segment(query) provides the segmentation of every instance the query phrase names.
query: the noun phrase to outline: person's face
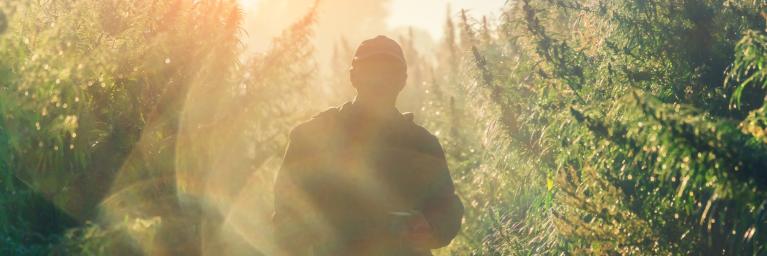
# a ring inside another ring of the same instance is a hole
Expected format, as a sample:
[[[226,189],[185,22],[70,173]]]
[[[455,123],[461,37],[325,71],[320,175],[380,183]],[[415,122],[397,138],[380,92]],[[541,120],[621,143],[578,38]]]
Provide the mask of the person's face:
[[[352,83],[360,94],[374,94],[380,96],[396,96],[402,89],[406,83],[407,75],[407,70],[405,65],[398,60],[392,57],[384,55],[370,57],[355,63],[353,69],[350,71]]]

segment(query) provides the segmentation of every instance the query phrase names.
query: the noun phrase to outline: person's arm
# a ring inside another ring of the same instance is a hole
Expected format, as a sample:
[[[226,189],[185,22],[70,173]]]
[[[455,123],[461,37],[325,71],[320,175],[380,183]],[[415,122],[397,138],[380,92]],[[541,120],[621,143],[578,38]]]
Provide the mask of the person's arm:
[[[430,187],[430,192],[423,204],[421,211],[429,226],[431,236],[426,245],[429,249],[439,248],[448,245],[457,234],[460,228],[464,211],[464,207],[457,195],[455,193],[454,185],[451,177],[449,171],[443,150],[436,137],[432,137],[427,152],[430,156],[435,158],[434,164],[435,178]]]
[[[302,215],[302,205],[305,206],[305,198],[300,179],[300,171],[302,159],[306,157],[306,148],[303,144],[295,129],[290,132],[290,140],[283,158],[281,167],[277,174],[274,186],[274,210],[272,222],[273,222],[275,247],[277,251],[275,255],[295,256],[296,255],[308,255],[308,251],[311,247],[304,219]]]

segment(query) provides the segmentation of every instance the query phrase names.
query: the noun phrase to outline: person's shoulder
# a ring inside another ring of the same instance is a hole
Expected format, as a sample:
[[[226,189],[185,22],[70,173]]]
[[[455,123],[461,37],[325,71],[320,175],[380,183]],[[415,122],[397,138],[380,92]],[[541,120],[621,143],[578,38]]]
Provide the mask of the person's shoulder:
[[[340,109],[339,107],[331,107],[314,115],[311,118],[300,123],[291,129],[290,134],[291,138],[299,137],[305,134],[312,133],[321,130],[325,130],[331,123],[335,122]]]
[[[406,122],[408,133],[407,143],[419,151],[424,152],[439,157],[444,157],[444,152],[438,137],[431,132],[423,126],[417,123],[413,119],[413,113],[403,113],[403,118],[404,116]]]
[[[414,141],[420,144],[425,143],[433,144],[434,143],[438,143],[438,138],[426,128],[414,121],[414,114],[410,112],[401,113],[409,133]]]

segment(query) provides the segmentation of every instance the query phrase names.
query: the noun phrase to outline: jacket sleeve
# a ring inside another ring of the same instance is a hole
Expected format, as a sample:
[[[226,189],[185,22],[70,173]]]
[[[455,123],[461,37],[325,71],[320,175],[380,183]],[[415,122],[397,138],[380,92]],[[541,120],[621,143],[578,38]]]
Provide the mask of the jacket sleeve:
[[[443,247],[449,244],[459,231],[464,211],[464,206],[458,197],[455,193],[454,185],[451,177],[449,171],[443,150],[436,137],[432,136],[427,150],[431,157],[435,158],[435,178],[430,187],[430,192],[425,201],[421,210],[427,220],[432,227],[433,235],[436,240],[432,248],[438,248]]]
[[[307,204],[301,184],[302,159],[308,153],[305,145],[297,134],[296,129],[293,129],[290,134],[290,140],[283,158],[282,164],[276,176],[274,187],[274,210],[272,218],[276,255],[284,255],[288,256],[297,255],[307,255],[308,251],[311,247],[310,241],[312,240],[307,232],[306,226],[306,217],[301,215]]]

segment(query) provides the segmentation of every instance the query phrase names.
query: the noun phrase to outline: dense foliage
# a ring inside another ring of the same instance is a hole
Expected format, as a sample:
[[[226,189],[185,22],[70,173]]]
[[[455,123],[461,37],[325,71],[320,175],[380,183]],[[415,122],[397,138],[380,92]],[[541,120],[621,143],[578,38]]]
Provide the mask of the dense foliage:
[[[189,89],[229,71],[237,54],[237,36],[240,12],[232,3],[217,1],[109,1],[2,1],[0,8],[8,21],[7,30],[0,37],[0,133],[4,193],[0,221],[2,240],[0,255],[29,254],[51,250],[79,254],[109,253],[110,247],[116,250],[133,250],[135,246],[110,244],[106,238],[120,234],[117,230],[99,230],[87,226],[66,231],[62,229],[100,218],[111,219],[130,215],[135,219],[125,225],[141,224],[150,230],[153,217],[173,214],[184,215],[173,203],[175,198],[174,161],[174,150],[180,115]],[[181,232],[177,240],[186,240]]]
[[[468,122],[482,124],[476,141],[482,141],[478,155],[473,158],[479,165],[465,167],[464,194],[473,207],[466,219],[465,238],[453,245],[449,254],[468,252],[479,255],[533,254],[567,252],[575,254],[736,254],[764,254],[764,249],[765,163],[763,112],[764,90],[761,65],[765,21],[761,12],[766,4],[728,1],[513,1],[506,6],[505,19],[491,36],[482,36],[485,27],[462,18],[463,70],[472,70],[451,83],[463,85],[456,95],[466,91],[474,93],[464,108],[480,118]]]
[[[467,208],[462,231],[451,245],[435,252],[440,255],[620,254],[639,255],[763,255],[767,251],[767,106],[764,101],[767,82],[766,2],[717,0],[662,1],[564,0],[514,0],[501,7],[501,20],[473,17],[469,11],[447,12],[444,41],[432,52],[418,52],[412,32],[400,38],[408,60],[410,84],[400,98],[400,109],[415,112],[416,120],[441,138],[458,191]],[[268,223],[271,195],[269,187],[291,127],[326,106],[338,104],[352,95],[346,76],[352,49],[349,42],[339,42],[328,78],[320,75],[313,57],[312,26],[316,22],[314,8],[274,41],[272,50],[253,56],[241,56],[240,11],[235,2],[212,0],[83,0],[75,1],[0,1],[0,146],[0,254],[249,254],[270,252]]]

